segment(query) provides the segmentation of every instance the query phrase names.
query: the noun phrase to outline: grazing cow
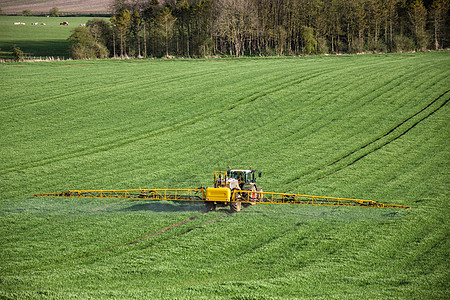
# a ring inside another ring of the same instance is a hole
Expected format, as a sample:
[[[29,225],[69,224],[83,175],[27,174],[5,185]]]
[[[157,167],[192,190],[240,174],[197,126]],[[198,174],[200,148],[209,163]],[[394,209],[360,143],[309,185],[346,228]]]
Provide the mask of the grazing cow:
[[[38,25],[38,23],[37,22],[33,22],[32,25]]]
[[[83,23],[84,24],[79,24],[79,26],[85,27],[87,25]]]
[[[70,24],[66,21],[63,22],[61,22],[60,25],[67,26]]]
[[[46,25],[46,23],[41,23],[41,25]]]

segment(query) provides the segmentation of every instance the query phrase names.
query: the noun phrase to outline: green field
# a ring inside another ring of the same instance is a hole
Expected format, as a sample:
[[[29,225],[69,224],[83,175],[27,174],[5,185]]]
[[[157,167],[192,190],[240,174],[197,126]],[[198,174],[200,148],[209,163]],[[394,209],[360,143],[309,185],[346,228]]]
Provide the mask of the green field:
[[[15,45],[21,49],[28,56],[41,57],[52,57],[69,58],[68,52],[69,46],[67,39],[71,34],[73,29],[93,18],[91,17],[51,17],[53,18],[29,16],[31,17],[19,16],[0,16],[0,58],[5,58],[10,59],[12,48]],[[61,26],[60,23],[64,21],[68,21],[70,26]],[[15,22],[22,22],[26,25],[14,25]],[[35,22],[39,23],[39,25],[30,25]],[[45,22],[45,26],[40,24]]]
[[[222,60],[176,60],[76,61],[0,64],[1,133],[0,150],[0,297],[7,299],[136,298],[316,299],[448,299],[450,292],[449,253],[449,143],[450,52],[429,53]],[[266,190],[365,199],[411,206],[411,210],[289,205],[254,205],[236,214],[228,214],[226,209],[203,214],[203,203],[152,202],[110,199],[32,198],[33,193],[62,191],[67,189],[192,188],[211,184],[214,170],[225,170],[229,164],[234,168],[246,168],[250,165],[264,172],[258,183]]]

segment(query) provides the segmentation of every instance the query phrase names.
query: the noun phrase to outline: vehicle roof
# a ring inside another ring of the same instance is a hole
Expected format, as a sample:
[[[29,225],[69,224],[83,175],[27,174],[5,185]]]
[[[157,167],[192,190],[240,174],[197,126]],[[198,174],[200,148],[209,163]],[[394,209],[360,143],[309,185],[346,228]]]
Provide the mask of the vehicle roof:
[[[241,170],[238,169],[234,170],[230,170],[230,172],[234,172],[249,173],[256,171],[254,170]]]

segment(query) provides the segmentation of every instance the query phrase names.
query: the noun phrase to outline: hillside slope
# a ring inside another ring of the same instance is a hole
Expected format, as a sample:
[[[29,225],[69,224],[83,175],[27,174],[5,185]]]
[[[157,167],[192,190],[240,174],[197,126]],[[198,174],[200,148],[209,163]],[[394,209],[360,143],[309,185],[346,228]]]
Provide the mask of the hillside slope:
[[[7,298],[260,298],[447,299],[449,292],[449,155],[450,57],[447,52],[410,54],[223,60],[169,60],[83,61],[0,65],[1,138],[0,143],[0,296]],[[185,188],[211,184],[213,170],[224,170],[229,165],[236,168],[254,167],[264,172],[259,182],[266,191],[287,191],[311,194],[366,199],[412,206],[409,210],[277,205],[255,205],[231,216],[225,209],[203,214],[203,204],[96,199],[32,198],[33,193],[76,189],[165,188]]]
[[[0,6],[3,14],[21,14],[25,10],[29,9],[34,14],[48,14],[51,8],[56,7],[58,8],[60,13],[107,13],[110,11],[109,6],[111,2],[110,0],[68,0],[27,0],[23,1],[11,0],[3,0]]]
[[[69,58],[69,52],[70,44],[68,40],[69,36],[73,33],[73,29],[80,24],[87,23],[92,17],[66,17],[52,18],[29,16],[31,17],[19,16],[0,16],[0,58],[12,60],[12,50],[14,46],[19,47],[24,53],[26,57],[44,57],[65,58]],[[68,21],[71,26],[59,26],[62,21]],[[14,25],[15,22],[23,22],[27,25]],[[32,23],[45,24],[47,25],[32,26]]]

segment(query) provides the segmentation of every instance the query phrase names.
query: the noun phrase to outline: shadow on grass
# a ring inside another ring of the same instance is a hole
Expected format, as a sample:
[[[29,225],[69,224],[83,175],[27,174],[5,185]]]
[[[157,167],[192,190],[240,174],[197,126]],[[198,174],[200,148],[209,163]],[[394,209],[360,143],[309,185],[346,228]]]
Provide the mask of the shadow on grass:
[[[53,40],[43,41],[23,40],[18,41],[4,41],[0,42],[1,58],[10,59],[12,54],[12,49],[14,45],[20,48],[24,52],[25,56],[43,57],[52,57],[69,58],[68,48],[69,50],[69,42],[66,40]]]
[[[122,209],[122,211],[142,211],[165,212],[171,212],[192,211],[203,211],[205,208],[202,202],[195,203],[187,202],[181,202],[177,203],[173,202],[166,201],[162,202],[152,202],[136,204],[126,208]]]

